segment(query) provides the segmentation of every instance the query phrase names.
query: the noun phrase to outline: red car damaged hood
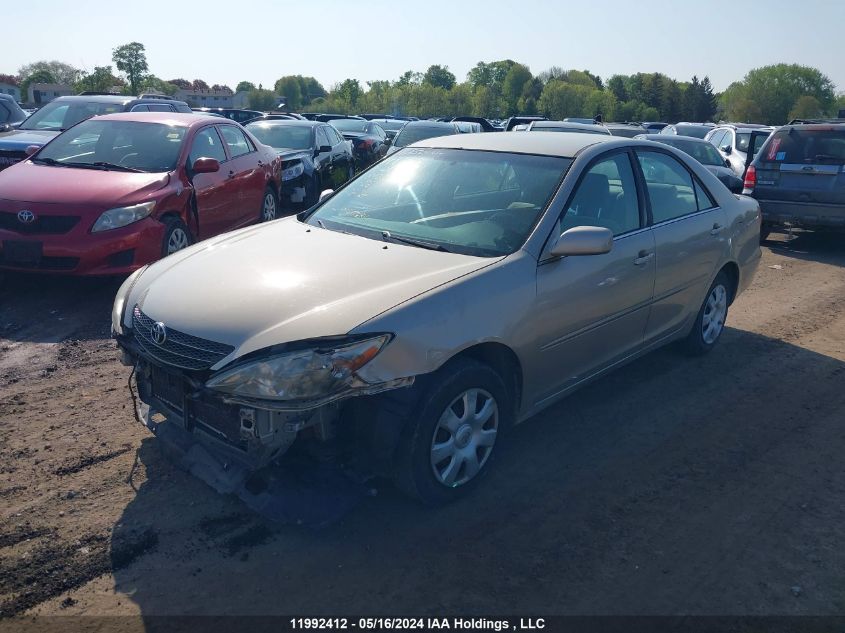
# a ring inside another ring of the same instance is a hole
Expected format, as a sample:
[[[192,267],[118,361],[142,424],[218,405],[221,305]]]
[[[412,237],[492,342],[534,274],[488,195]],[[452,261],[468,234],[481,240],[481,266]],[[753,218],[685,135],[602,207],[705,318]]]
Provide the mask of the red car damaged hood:
[[[170,180],[170,173],[138,173],[40,165],[26,160],[0,172],[0,199],[10,201],[51,204],[88,205],[99,207],[112,207],[140,202],[144,199],[144,194],[156,191],[167,185]]]

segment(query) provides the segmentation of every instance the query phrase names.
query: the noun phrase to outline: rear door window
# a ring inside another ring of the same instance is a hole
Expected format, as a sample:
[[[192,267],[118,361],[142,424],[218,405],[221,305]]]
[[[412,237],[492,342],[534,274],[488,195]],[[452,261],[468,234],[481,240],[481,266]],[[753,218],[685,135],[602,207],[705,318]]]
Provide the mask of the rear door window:
[[[664,153],[637,150],[637,155],[646,183],[647,194],[650,200],[654,224],[681,217],[699,210],[692,177],[685,167],[674,158]]]
[[[231,125],[224,125],[219,128],[225,144],[229,150],[229,154],[234,158],[248,153],[252,150],[251,145],[247,140],[243,133],[238,129]]]

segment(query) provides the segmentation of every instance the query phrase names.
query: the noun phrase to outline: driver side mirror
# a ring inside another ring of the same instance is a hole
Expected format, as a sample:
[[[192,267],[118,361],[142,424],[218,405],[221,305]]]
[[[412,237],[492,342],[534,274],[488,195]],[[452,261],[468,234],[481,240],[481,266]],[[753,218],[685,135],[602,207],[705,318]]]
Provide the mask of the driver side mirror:
[[[328,189],[321,192],[318,202],[321,202],[330,197],[334,194],[334,190],[332,189]]]
[[[554,257],[594,255],[604,254],[611,251],[613,243],[613,234],[611,230],[603,227],[589,226],[576,226],[562,233],[550,252]]]
[[[25,150],[25,154],[27,157],[31,157],[41,149],[41,146],[35,145],[28,145]]]
[[[324,153],[330,153],[332,150],[332,146],[328,145],[323,145],[325,146],[319,146],[317,150],[318,155],[319,154]]]
[[[729,145],[723,145],[721,148],[721,150],[727,154],[730,154],[732,150],[731,146]]]
[[[389,146],[392,144],[392,140],[388,137],[385,137],[384,141],[383,139],[383,143],[385,146]]]
[[[203,157],[197,159],[192,166],[192,170],[194,174],[211,173],[219,172],[220,166],[219,161],[213,158]]]

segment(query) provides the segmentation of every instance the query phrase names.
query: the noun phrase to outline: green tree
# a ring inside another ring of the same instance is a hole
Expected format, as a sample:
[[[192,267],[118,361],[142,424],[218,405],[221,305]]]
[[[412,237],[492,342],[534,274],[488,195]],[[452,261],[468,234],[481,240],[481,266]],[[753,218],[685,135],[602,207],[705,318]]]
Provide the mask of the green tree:
[[[831,109],[835,98],[833,84],[830,79],[817,69],[796,64],[778,64],[750,70],[741,82],[735,82],[723,93],[722,101],[728,117],[734,120],[743,120],[740,116],[741,110],[749,100],[759,105],[760,113],[756,122],[776,125],[785,123],[789,118],[789,114],[801,96],[810,96],[816,99],[825,113]]]
[[[521,64],[515,63],[509,68],[502,81],[502,95],[505,101],[508,114],[516,114],[518,109],[519,102],[523,97],[523,93],[526,86],[530,90],[533,76],[529,68]],[[526,97],[531,96],[528,93]]]
[[[629,99],[626,87],[626,77],[622,75],[613,75],[607,82],[607,89],[612,92],[618,101],[623,102]]]
[[[287,108],[291,110],[297,110],[301,108],[304,103],[300,81],[297,76],[285,76],[277,80],[274,85],[275,93],[283,97]]]
[[[110,66],[95,67],[91,73],[84,73],[81,79],[74,85],[74,89],[78,92],[88,91],[99,92],[106,92],[111,91],[114,86],[121,86],[124,84],[123,80],[115,76],[112,71],[112,67]]]
[[[140,92],[159,92],[171,96],[175,95],[178,88],[179,87],[169,82],[167,82],[153,75],[147,75],[142,81],[140,85]]]
[[[246,81],[240,81],[236,87],[235,92],[249,92],[256,89],[256,86],[252,82]]]
[[[147,73],[148,69],[144,45],[138,42],[132,42],[113,49],[112,57],[117,69],[125,74],[132,94],[139,94],[138,89]]]
[[[823,117],[825,110],[817,98],[809,95],[804,95],[798,98],[789,114],[789,119],[810,119]]]
[[[424,74],[410,70],[409,70],[401,75],[397,83],[400,86],[417,85],[423,82]]]
[[[249,108],[254,110],[265,111],[274,109],[277,105],[278,97],[272,90],[256,89],[251,91],[250,92],[248,98]]]
[[[19,70],[18,75],[23,82],[33,74],[38,71],[46,71],[54,79],[49,83],[58,83],[72,85],[79,80],[82,73],[79,69],[71,65],[56,60],[48,61],[44,60],[22,66]],[[39,81],[29,83],[47,83]]]
[[[439,87],[449,91],[455,86],[456,82],[455,75],[448,70],[448,66],[435,65],[431,65],[424,74],[423,78],[423,82],[435,87]]]
[[[44,83],[58,83],[55,77],[48,69],[38,69],[25,77],[21,83],[20,87],[22,94],[22,98],[24,101],[28,100],[28,94],[29,86],[33,84]]]
[[[180,89],[187,90],[192,89],[192,83],[186,79],[178,78],[176,79],[172,79],[167,82],[176,86]]]

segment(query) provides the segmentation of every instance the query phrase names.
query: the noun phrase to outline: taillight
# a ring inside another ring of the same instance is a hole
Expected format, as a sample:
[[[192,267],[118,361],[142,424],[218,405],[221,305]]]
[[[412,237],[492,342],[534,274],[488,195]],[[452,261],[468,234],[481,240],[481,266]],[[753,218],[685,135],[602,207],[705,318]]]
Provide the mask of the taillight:
[[[358,148],[364,150],[370,150],[374,144],[374,141],[371,139],[362,139],[358,141]]]
[[[755,166],[751,165],[747,169],[745,175],[743,186],[743,194],[747,194],[752,193],[756,185],[756,170]]]

